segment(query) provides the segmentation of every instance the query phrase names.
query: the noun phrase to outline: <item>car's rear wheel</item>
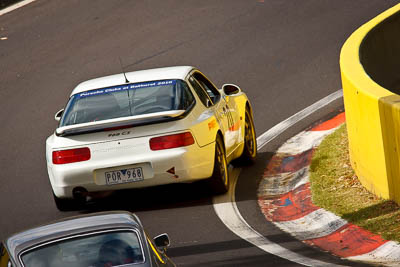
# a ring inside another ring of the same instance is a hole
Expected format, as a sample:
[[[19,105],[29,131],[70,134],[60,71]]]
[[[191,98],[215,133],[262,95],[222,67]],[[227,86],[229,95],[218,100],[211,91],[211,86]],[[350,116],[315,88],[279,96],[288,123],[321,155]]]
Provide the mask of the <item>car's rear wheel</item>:
[[[77,210],[83,206],[85,202],[83,199],[78,199],[62,198],[58,198],[53,192],[54,201],[58,210],[61,211],[68,211]]]
[[[241,156],[238,159],[239,162],[245,164],[249,164],[254,163],[257,153],[257,143],[256,136],[253,119],[252,115],[249,109],[247,108],[246,107],[245,116],[245,121],[244,142],[244,149]]]
[[[226,157],[225,151],[222,139],[219,135],[216,137],[215,152],[214,167],[212,177],[209,179],[210,185],[215,194],[222,194],[227,192],[229,188],[229,176]]]

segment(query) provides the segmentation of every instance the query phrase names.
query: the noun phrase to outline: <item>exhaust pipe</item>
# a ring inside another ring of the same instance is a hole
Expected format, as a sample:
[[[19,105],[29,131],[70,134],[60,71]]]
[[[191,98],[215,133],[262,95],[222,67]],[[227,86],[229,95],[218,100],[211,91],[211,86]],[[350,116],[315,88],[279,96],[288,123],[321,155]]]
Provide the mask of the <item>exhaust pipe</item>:
[[[72,194],[73,192],[73,198],[76,200],[86,202],[86,199],[88,195],[88,191],[85,188],[81,187],[76,187],[75,189],[74,187]]]

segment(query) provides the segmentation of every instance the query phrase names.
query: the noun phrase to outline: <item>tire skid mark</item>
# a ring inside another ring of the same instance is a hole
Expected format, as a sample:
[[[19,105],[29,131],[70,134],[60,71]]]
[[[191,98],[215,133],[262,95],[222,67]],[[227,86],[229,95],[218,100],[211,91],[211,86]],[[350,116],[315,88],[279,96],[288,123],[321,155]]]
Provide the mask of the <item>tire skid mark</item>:
[[[291,191],[278,197],[275,197],[271,199],[265,198],[259,198],[259,204],[261,205],[261,209],[266,218],[271,221],[278,222],[295,220],[300,218],[320,208],[312,204],[311,197],[310,186],[308,182],[307,184],[301,185],[292,191]]]
[[[299,154],[294,155],[280,154],[278,153],[273,156],[269,162],[262,178],[266,178],[274,176],[274,175],[289,172],[295,172],[302,168],[303,168],[309,165],[312,157],[313,151],[312,149],[306,151]]]

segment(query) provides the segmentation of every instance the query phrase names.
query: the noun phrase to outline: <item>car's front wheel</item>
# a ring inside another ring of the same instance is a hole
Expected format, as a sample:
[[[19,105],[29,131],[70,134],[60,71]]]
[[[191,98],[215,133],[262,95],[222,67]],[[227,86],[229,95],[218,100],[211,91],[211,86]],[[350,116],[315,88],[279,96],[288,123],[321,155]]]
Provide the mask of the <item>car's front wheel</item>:
[[[257,153],[257,143],[255,129],[252,115],[249,109],[250,108],[246,108],[245,115],[245,120],[244,141],[244,149],[241,156],[238,159],[239,162],[245,164],[249,164],[254,163]]]
[[[212,189],[216,194],[222,194],[227,192],[229,188],[229,176],[226,157],[225,151],[223,143],[222,138],[218,135],[216,139],[215,150],[215,154],[213,174],[209,181]]]

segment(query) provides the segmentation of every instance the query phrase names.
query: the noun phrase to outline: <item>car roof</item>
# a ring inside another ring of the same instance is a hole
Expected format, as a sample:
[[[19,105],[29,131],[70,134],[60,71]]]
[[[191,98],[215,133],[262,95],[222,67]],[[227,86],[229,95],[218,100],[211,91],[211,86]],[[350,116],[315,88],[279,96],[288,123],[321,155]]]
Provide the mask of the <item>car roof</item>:
[[[125,73],[129,83],[134,83],[152,81],[156,80],[179,79],[184,80],[186,77],[194,67],[188,66],[177,66],[173,67],[169,67],[152,69],[129,72]],[[113,86],[125,84],[126,83],[125,78],[123,73],[119,73],[121,74],[116,74],[97,78],[82,82],[72,91],[71,96],[75,94],[91,90]]]
[[[136,215],[132,213],[121,211],[114,211],[112,212],[102,212],[86,215],[71,217],[33,228],[13,235],[5,240],[5,244],[7,247],[9,252],[14,256],[18,255],[21,251],[38,244],[52,240],[56,240],[62,237],[109,229],[124,228],[134,228],[143,231],[140,221]]]

